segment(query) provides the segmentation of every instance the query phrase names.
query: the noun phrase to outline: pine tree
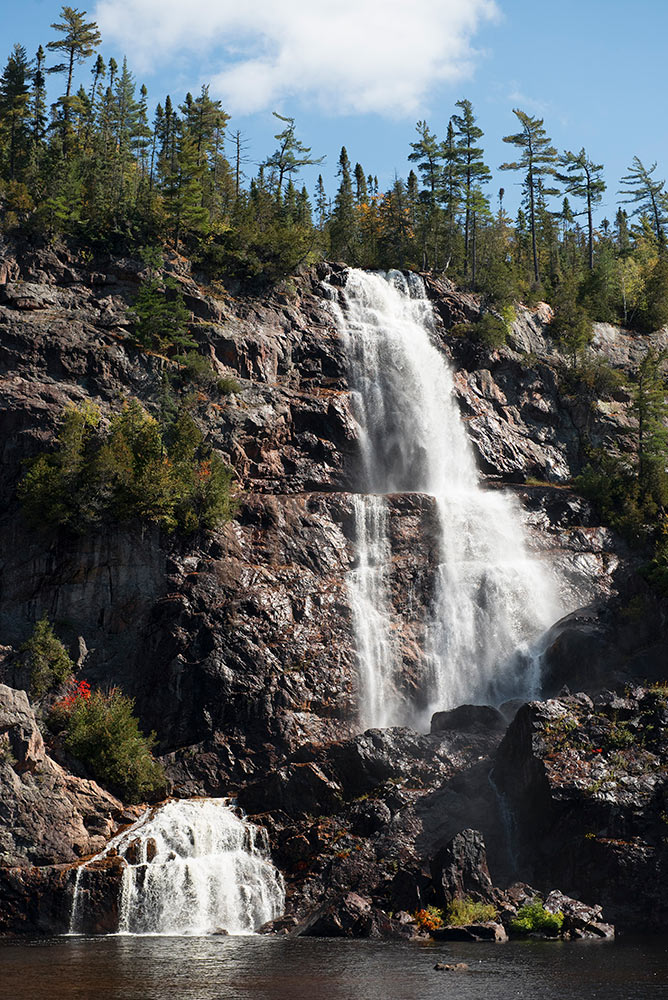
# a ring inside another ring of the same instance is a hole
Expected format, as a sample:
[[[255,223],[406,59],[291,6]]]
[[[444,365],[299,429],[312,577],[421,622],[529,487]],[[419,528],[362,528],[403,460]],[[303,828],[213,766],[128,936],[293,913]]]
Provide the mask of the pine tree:
[[[503,137],[503,141],[517,146],[522,152],[519,160],[502,164],[499,169],[523,171],[524,183],[528,200],[534,279],[537,285],[540,280],[536,233],[536,202],[539,180],[544,176],[554,176],[559,156],[543,126],[544,120],[527,114],[519,109],[512,109],[522,127],[522,132]],[[553,189],[543,189],[543,195],[550,195],[557,192]]]
[[[358,206],[366,202],[368,198],[368,190],[364,171],[359,161],[355,166],[354,174],[355,178],[355,201]]]
[[[319,173],[316,190],[316,210],[318,221],[318,227],[321,232],[324,230],[328,215],[328,202],[323,181],[322,174]]]
[[[606,184],[600,175],[603,168],[603,164],[595,164],[588,156],[583,147],[577,154],[567,150],[560,160],[560,166],[565,169],[567,173],[557,173],[556,177],[566,188],[567,192],[578,198],[584,199],[586,204],[588,235],[588,263],[590,272],[594,267],[593,209],[593,205],[599,203],[606,188]]]
[[[459,155],[456,145],[454,126],[451,118],[448,124],[446,138],[442,145],[443,166],[440,199],[443,203],[447,221],[447,244],[446,251],[448,262],[452,257],[455,250],[455,218],[461,204],[462,192],[461,177],[458,167]]]
[[[47,48],[52,51],[65,54],[66,62],[50,67],[46,72],[53,73],[67,72],[67,81],[65,95],[60,99],[63,109],[64,127],[64,145],[67,150],[72,84],[75,63],[83,62],[91,56],[102,40],[97,24],[93,22],[85,22],[86,12],[64,5],[61,10],[61,22],[52,23],[51,27],[65,37],[47,43]]]
[[[246,144],[243,137],[243,133],[238,129],[233,133],[232,138],[234,145],[234,169],[235,191],[235,200],[239,201],[241,186],[241,181],[244,176],[242,169],[242,163],[246,163],[247,159],[244,154]]]
[[[651,177],[657,166],[656,162],[649,168],[645,167],[640,159],[635,155],[628,174],[621,178],[622,189],[617,193],[627,195],[620,203],[636,205],[631,215],[649,214],[653,224],[656,238],[658,245],[663,248],[665,241],[666,208],[662,196],[664,192],[664,180],[657,181]]]
[[[316,165],[323,162],[324,157],[316,158],[311,157],[311,147],[306,147],[295,136],[295,119],[273,112],[274,117],[285,123],[287,128],[273,137],[280,142],[278,149],[265,161],[265,165],[274,171],[276,179],[276,197],[280,200],[283,181],[286,176],[289,178],[298,172],[301,167],[307,165]]]
[[[46,112],[45,85],[45,73],[44,69],[45,55],[44,50],[40,44],[35,57],[35,66],[32,78],[33,87],[32,94],[32,108],[31,113],[32,121],[33,143],[35,148],[42,143],[45,134],[47,117]]]
[[[189,135],[183,135],[180,140],[175,156],[174,168],[169,174],[163,189],[166,213],[172,227],[174,246],[178,253],[183,231],[204,233],[207,223],[207,214],[202,205],[202,170],[197,161],[197,150],[195,141]]]
[[[646,353],[639,365],[634,377],[632,409],[637,421],[636,445],[638,462],[638,479],[642,495],[647,495],[656,484],[657,477],[665,481],[668,461],[668,429],[665,424],[668,417],[668,402],[666,396],[666,379],[663,370],[666,358],[664,353],[660,353],[649,347]]]

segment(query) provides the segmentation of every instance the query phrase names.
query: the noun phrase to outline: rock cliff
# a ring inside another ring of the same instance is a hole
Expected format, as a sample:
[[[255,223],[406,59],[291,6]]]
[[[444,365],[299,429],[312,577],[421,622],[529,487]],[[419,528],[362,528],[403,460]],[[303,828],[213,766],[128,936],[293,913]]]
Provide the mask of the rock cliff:
[[[105,419],[130,395],[156,410],[173,363],[132,343],[128,313],[142,276],[141,264],[129,259],[94,259],[56,248],[0,247],[0,386],[3,420],[0,478],[5,502],[0,513],[0,641],[5,644],[0,679],[14,688],[27,687],[15,654],[39,616],[47,614],[75,655],[80,676],[99,686],[117,685],[134,698],[144,728],[156,730],[175,795],[238,793],[242,806],[266,819],[278,863],[292,878],[289,912],[300,918],[334,892],[360,888],[393,908],[413,909],[432,897],[428,860],[462,828],[482,829],[487,835],[492,868],[508,875],[505,848],[493,846],[503,819],[486,776],[508,720],[491,725],[478,718],[422,736],[403,730],[359,734],[356,719],[358,681],[345,573],[354,561],[351,491],[355,481],[358,430],[351,412],[345,356],[329,304],[346,278],[343,266],[320,264],[259,300],[240,299],[201,283],[186,261],[176,257],[166,265],[192,314],[192,334],[219,374],[236,376],[241,391],[233,396],[197,389],[194,412],[209,441],[234,467],[240,508],[236,520],[215,532],[181,539],[142,525],[112,526],[93,535],[36,535],[23,522],[14,493],[26,460],[51,445],[64,405],[92,401]],[[545,682],[548,695],[571,683],[594,692],[624,678],[657,678],[665,648],[664,610],[641,590],[649,610],[639,627],[617,612],[637,592],[634,557],[567,485],[583,462],[583,432],[608,445],[628,417],[624,398],[614,407],[590,405],[562,394],[556,356],[545,331],[549,309],[520,310],[509,345],[493,352],[451,333],[456,323],[477,318],[480,304],[442,279],[426,282],[437,313],[436,336],[455,366],[458,400],[489,489],[512,488],[521,503],[534,547],[561,568],[567,607],[587,609],[557,625],[547,644]],[[121,806],[85,779],[68,775],[45,754],[24,694],[2,687],[0,697],[16,765],[5,762],[1,838],[4,866],[53,865],[92,853],[121,815]],[[431,601],[435,559],[433,499],[417,493],[390,497],[392,600],[405,623],[402,641],[405,685],[410,686],[419,660],[425,609]],[[32,737],[48,787],[36,808],[30,768],[24,768],[11,735],[23,726]],[[23,829],[28,813],[58,816],[64,794],[72,805],[67,828]],[[626,365],[633,353],[608,330],[599,332],[600,349]],[[54,925],[35,917],[32,929]]]

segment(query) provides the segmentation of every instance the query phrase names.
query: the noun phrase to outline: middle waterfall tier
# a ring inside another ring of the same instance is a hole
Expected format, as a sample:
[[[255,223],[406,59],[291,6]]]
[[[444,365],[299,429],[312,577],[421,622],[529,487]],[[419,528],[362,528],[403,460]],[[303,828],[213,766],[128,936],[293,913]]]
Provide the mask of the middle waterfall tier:
[[[350,270],[334,314],[347,349],[353,408],[359,427],[361,457],[358,494],[354,500],[356,560],[348,581],[360,672],[360,720],[363,725],[426,725],[432,712],[467,702],[492,703],[539,693],[538,638],[562,614],[554,572],[528,551],[519,504],[504,492],[483,489],[455,397],[453,375],[443,353],[434,344],[434,318],[421,278],[396,272],[383,275]],[[437,554],[422,635],[420,676],[406,682],[400,639],[403,624],[392,607],[390,580],[392,564],[386,496],[398,493],[422,493],[434,499],[437,526]]]

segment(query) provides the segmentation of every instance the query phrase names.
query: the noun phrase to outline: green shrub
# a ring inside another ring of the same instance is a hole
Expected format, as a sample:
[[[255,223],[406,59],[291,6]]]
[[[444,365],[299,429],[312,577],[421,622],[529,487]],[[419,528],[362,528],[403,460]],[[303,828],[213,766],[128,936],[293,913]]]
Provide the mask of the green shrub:
[[[620,370],[613,368],[604,358],[597,358],[592,360],[579,360],[574,368],[567,369],[562,375],[562,388],[566,395],[576,396],[592,402],[598,399],[608,400],[614,398],[616,392],[624,388],[625,380],[624,374]]]
[[[83,532],[104,522],[121,522],[137,519],[156,523],[170,531],[176,528],[188,532],[201,528],[210,529],[234,516],[235,503],[231,495],[232,471],[204,442],[202,434],[191,416],[184,410],[179,411],[164,436],[156,420],[133,398],[113,417],[106,434],[99,431],[99,414],[92,409],[68,407],[64,413],[56,451],[37,458],[20,484],[18,492],[27,520],[37,528],[65,527],[77,532]]]
[[[37,699],[72,678],[74,665],[63,644],[56,636],[46,616],[37,622],[31,637],[20,648],[20,652],[30,671],[30,696]]]
[[[505,321],[501,317],[489,312],[485,312],[474,326],[472,332],[473,338],[487,347],[493,349],[499,348],[505,344],[507,339],[507,326]]]
[[[539,899],[534,899],[531,903],[525,904],[519,909],[517,917],[510,924],[510,932],[522,937],[532,933],[539,933],[554,937],[560,933],[564,918],[561,912],[552,913],[546,910]]]
[[[155,733],[145,736],[139,728],[138,719],[133,715],[134,701],[114,688],[107,694],[96,690],[87,697],[78,696],[63,703],[66,707],[54,705],[53,717],[58,728],[64,723],[63,736],[67,749],[88,767],[96,780],[105,785],[126,802],[139,802],[165,792],[165,778],[162,765],[153,758],[151,751],[156,742]]]
[[[196,351],[189,351],[184,354],[175,356],[173,360],[180,365],[179,375],[182,382],[193,383],[207,389],[216,389],[223,394],[233,394],[241,391],[241,387],[238,381],[232,376],[218,376],[210,360]]]
[[[458,337],[467,337],[474,341],[482,344],[491,349],[495,349],[506,344],[508,328],[506,320],[491,312],[484,312],[480,318],[474,323],[465,322],[454,325],[450,331],[451,335]],[[507,313],[509,319],[511,314]]]
[[[13,754],[9,739],[8,733],[0,734],[0,765],[6,765],[13,768],[17,761],[15,755]]]
[[[446,925],[461,926],[493,920],[497,917],[497,910],[493,905],[474,901],[469,897],[455,899],[446,907],[445,918]]]

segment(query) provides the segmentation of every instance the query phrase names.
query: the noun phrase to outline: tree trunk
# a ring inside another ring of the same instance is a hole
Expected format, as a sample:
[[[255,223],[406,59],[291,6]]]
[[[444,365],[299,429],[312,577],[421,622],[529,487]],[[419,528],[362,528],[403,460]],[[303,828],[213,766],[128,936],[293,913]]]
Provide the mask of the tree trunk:
[[[532,247],[534,274],[536,284],[540,282],[539,272],[537,250],[535,218],[534,191],[534,186],[532,173],[530,169],[528,176],[528,180],[530,199],[530,221],[532,241]]]

